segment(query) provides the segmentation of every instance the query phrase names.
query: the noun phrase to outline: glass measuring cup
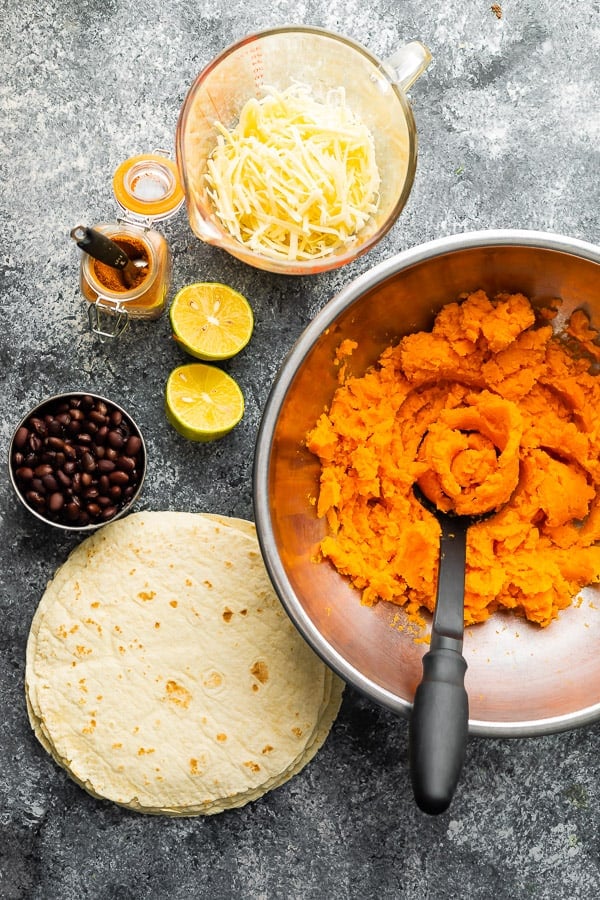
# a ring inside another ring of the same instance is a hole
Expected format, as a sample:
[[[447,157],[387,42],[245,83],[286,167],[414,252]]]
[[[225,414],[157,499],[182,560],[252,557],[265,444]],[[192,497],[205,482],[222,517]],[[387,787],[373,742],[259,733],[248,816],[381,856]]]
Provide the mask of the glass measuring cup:
[[[317,27],[283,27],[254,34],[227,48],[200,73],[187,94],[177,122],[176,152],[191,228],[200,239],[223,249],[244,262],[260,269],[287,274],[312,274],[339,267],[369,250],[393,225],[408,199],[415,173],[417,154],[417,135],[413,115],[405,93],[430,64],[431,54],[422,43],[415,41],[400,48],[384,61],[380,61],[359,44],[347,38]],[[216,121],[230,128],[234,126],[245,103],[251,98],[260,99],[269,86],[282,91],[295,82],[309,85],[316,100],[324,100],[332,89],[343,87],[348,106],[369,129],[374,139],[377,164],[381,180],[378,209],[353,240],[329,255],[305,261],[275,259],[253,251],[230,235],[218,221],[205,182],[208,159],[217,141]]]

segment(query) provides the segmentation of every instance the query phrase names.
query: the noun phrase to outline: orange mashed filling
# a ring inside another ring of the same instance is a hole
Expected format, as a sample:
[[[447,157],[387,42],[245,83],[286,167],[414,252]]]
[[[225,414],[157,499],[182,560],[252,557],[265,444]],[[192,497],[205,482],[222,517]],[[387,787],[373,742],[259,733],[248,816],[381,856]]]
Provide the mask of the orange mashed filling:
[[[437,520],[414,497],[413,485],[416,481],[440,508],[471,515],[496,508],[494,515],[469,527],[465,593],[465,625],[482,622],[498,609],[508,609],[546,627],[583,587],[600,581],[600,378],[594,373],[593,360],[600,356],[596,334],[583,310],[573,313],[563,335],[556,335],[549,321],[556,311],[537,310],[522,293],[491,298],[479,290],[441,308],[431,332],[412,333],[384,351],[377,364],[360,377],[349,375],[346,364],[330,406],[307,436],[307,447],[320,458],[321,468],[317,515],[326,519],[327,533],[320,543],[320,556],[330,561],[361,593],[363,603],[370,606],[382,600],[402,606],[417,619],[421,609],[433,610],[436,592],[440,529]],[[357,345],[345,340],[338,354],[338,363]]]

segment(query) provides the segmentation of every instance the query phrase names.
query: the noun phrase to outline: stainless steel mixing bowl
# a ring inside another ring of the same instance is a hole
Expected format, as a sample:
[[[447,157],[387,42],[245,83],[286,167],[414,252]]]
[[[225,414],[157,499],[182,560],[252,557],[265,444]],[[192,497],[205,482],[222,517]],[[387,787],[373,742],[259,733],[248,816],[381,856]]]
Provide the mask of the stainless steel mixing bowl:
[[[426,646],[415,642],[414,635],[391,625],[400,609],[383,602],[373,608],[361,607],[359,595],[328,562],[314,562],[315,550],[326,529],[310,501],[318,492],[319,461],[304,447],[305,435],[330,401],[338,383],[334,351],[344,337],[357,340],[358,348],[351,357],[352,372],[360,373],[376,361],[383,348],[412,331],[430,328],[435,315],[444,303],[455,300],[461,292],[482,288],[492,295],[501,290],[524,292],[537,305],[559,296],[563,300],[558,326],[574,308],[585,307],[596,327],[600,326],[600,247],[566,237],[529,231],[495,230],[448,237],[405,251],[360,275],[328,303],[306,329],[283,363],[266,405],[257,442],[254,473],[255,516],[261,547],[273,584],[291,619],[315,650],[344,679],[376,701],[404,716],[409,716]],[[470,700],[470,733],[491,736],[524,736],[555,732],[590,723],[600,718],[600,590],[593,588],[583,591],[583,602],[564,610],[553,624],[544,630],[513,616],[497,614],[484,624],[467,629],[464,651],[468,666],[466,685]]]

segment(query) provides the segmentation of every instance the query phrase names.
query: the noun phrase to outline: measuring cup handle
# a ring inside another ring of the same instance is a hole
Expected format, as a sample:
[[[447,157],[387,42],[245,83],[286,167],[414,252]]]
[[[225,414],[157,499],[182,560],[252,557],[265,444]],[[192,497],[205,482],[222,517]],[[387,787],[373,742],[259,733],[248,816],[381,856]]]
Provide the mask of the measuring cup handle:
[[[431,51],[420,41],[412,41],[396,51],[384,61],[383,65],[392,81],[398,85],[405,93],[427,69],[432,59]]]

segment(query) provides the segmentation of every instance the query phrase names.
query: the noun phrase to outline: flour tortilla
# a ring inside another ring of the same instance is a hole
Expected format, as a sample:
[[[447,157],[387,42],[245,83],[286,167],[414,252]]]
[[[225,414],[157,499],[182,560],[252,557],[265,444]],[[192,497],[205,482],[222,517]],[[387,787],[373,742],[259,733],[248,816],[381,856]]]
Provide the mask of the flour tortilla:
[[[88,792],[142,812],[175,815],[211,814],[242,805],[280,785],[302,769],[324,743],[341,704],[343,682],[329,670],[300,637],[275,596],[262,561],[252,522],[192,513],[148,512],[131,515],[104,527],[76,549],[50,582],[33,618],[27,650],[26,695],[31,725],[45,749]]]

